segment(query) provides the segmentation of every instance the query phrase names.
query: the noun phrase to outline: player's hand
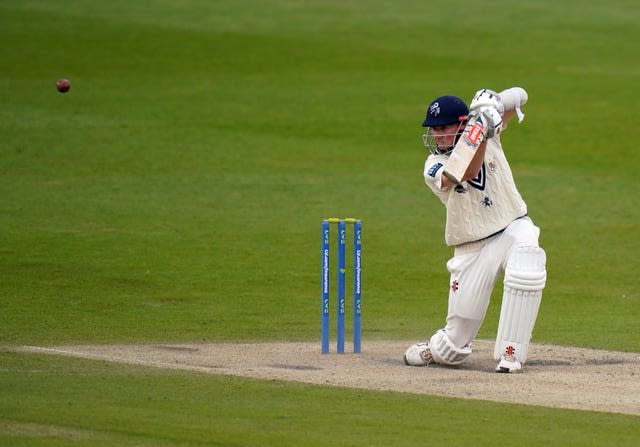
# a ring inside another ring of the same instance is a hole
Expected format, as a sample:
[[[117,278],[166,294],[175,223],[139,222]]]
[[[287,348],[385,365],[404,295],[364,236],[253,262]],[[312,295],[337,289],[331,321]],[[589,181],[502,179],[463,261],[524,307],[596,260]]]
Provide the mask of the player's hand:
[[[503,126],[503,119],[500,113],[495,107],[491,106],[482,106],[472,111],[472,114],[478,114],[482,121],[485,127],[485,137],[488,139],[500,134],[502,130]]]
[[[503,116],[505,108],[502,100],[499,94],[492,90],[488,89],[480,89],[474,96],[471,102],[470,106],[470,110],[475,110],[485,106],[489,106],[494,107],[498,111],[499,115]]]

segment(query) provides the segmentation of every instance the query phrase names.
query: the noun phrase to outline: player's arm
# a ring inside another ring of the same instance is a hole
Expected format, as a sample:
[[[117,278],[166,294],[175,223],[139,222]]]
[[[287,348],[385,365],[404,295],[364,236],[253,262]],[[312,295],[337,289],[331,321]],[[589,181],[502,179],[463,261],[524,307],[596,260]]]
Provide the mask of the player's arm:
[[[516,117],[516,112],[514,108],[513,110],[509,110],[504,112],[503,121],[503,130],[505,130],[506,129],[509,122],[515,115]]]
[[[489,89],[479,90],[475,95],[470,105],[471,110],[477,109],[484,106],[491,106],[496,108],[503,117],[502,131],[506,129],[508,123],[513,117],[517,116],[520,123],[524,118],[524,114],[521,109],[528,101],[528,94],[522,87],[512,87],[497,93]]]
[[[476,151],[464,175],[462,180],[466,181],[477,177],[480,170],[484,161],[487,145],[487,141],[485,138]]]
[[[498,93],[489,89],[479,90],[475,95],[469,107],[471,111],[467,125],[461,137],[456,144],[443,170],[443,176],[448,179],[442,183],[443,188],[475,177],[481,166],[484,155],[484,150],[478,154],[482,142],[499,134],[505,127],[505,123],[516,115],[520,122],[525,118],[520,107],[527,102],[528,96],[525,90],[519,87],[513,87]]]

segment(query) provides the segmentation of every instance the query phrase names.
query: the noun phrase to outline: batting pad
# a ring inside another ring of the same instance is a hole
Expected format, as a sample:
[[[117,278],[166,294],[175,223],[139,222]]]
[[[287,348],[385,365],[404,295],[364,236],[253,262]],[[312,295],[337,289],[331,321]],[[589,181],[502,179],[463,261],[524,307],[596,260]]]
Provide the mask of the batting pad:
[[[507,262],[504,280],[504,287],[499,324],[494,353],[494,357],[497,361],[508,349],[522,364],[526,362],[529,344],[537,316],[546,279],[546,255],[543,249],[536,247],[516,247]]]
[[[429,348],[435,362],[444,365],[457,365],[465,361],[471,355],[472,351],[470,346],[466,346],[462,348],[456,347],[451,341],[444,330],[438,330],[431,338],[429,342]]]

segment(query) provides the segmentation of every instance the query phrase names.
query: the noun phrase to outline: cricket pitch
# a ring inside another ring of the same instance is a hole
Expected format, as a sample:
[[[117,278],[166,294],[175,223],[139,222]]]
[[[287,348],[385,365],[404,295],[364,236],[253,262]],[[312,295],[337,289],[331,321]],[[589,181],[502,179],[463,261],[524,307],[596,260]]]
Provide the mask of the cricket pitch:
[[[530,347],[529,360],[520,373],[510,374],[494,373],[493,342],[477,340],[473,344],[474,353],[469,361],[457,367],[444,367],[436,365],[425,367],[408,367],[403,364],[402,355],[411,342],[393,341],[364,341],[361,354],[321,354],[319,342],[200,343],[120,345],[42,346],[25,346],[18,349],[22,351],[79,357],[155,367],[186,370],[204,373],[230,375],[258,379],[298,382],[319,385],[431,395],[573,409],[640,415],[640,353],[628,353],[536,344]]]

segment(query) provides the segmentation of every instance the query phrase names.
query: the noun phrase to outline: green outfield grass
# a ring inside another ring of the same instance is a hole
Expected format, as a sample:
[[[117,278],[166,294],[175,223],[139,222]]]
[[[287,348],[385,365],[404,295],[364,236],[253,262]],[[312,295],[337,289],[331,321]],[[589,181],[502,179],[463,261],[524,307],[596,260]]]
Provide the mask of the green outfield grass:
[[[278,382],[267,382],[126,366],[110,363],[0,353],[0,360],[12,370],[0,372],[0,385],[12,387],[15,391],[3,399],[3,415],[0,419],[0,439],[31,446],[50,445],[190,446],[211,445],[336,446],[393,446],[424,445],[426,437],[429,445],[457,445],[492,446],[501,436],[518,445],[581,446],[608,445],[613,438],[619,446],[633,446],[637,439],[637,417],[588,412],[580,412],[486,402],[336,388],[325,388]],[[451,423],[457,416],[464,415],[464,422]]]
[[[530,93],[523,125],[512,125],[502,138],[515,175],[548,256],[548,280],[534,336],[536,342],[640,352],[640,298],[634,281],[640,247],[635,110],[640,109],[639,63],[636,57],[640,11],[632,0],[593,1],[587,4],[545,0],[533,2],[500,1],[459,5],[451,2],[229,1],[1,1],[0,8],[0,310],[0,445],[329,445],[322,437],[301,438],[315,430],[331,429],[344,416],[367,429],[342,427],[330,438],[334,445],[405,445],[431,439],[450,444],[496,445],[496,436],[509,424],[510,438],[523,442],[539,434],[547,445],[630,445],[640,435],[639,418],[384,393],[340,390],[166,372],[9,352],[15,345],[174,341],[311,340],[319,337],[319,224],[323,217],[355,215],[364,221],[364,339],[420,340],[440,327],[445,317],[448,274],[444,265],[451,253],[443,243],[444,209],[422,181],[421,119],[427,102],[445,92],[469,99],[477,89],[522,86]],[[495,335],[500,301],[497,289],[479,337],[490,339]],[[59,95],[54,82],[63,76],[72,80],[71,92]],[[63,436],[35,436],[47,427]],[[446,426],[431,434],[429,420]]]

